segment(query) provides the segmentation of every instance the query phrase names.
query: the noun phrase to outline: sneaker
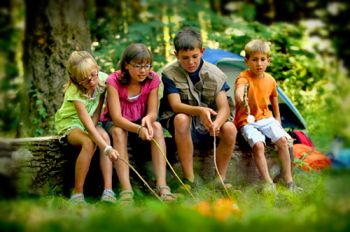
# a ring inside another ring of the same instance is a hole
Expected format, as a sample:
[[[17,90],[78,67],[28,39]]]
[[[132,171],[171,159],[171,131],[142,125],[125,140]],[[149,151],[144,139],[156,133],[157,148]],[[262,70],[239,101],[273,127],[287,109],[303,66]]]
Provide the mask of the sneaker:
[[[178,189],[178,191],[183,192],[191,191],[192,190],[196,188],[196,186],[195,182],[192,182],[186,178],[182,178],[181,181],[182,179],[183,184],[180,185]]]
[[[289,182],[288,184],[287,182],[287,187],[290,192],[295,193],[299,193],[303,191],[303,188],[299,187],[293,182]]]
[[[78,193],[76,194],[72,194],[69,201],[73,204],[82,205],[82,204],[86,204],[86,203],[83,193]]]
[[[216,178],[212,183],[212,184],[215,189],[224,190],[226,189],[227,190],[233,189],[233,185],[226,180],[225,179],[222,184],[222,181],[218,178]]]
[[[109,189],[105,189],[103,192],[102,197],[101,195],[101,200],[102,202],[111,203],[115,203],[116,201],[115,192],[114,194],[113,190]]]
[[[262,191],[261,192],[265,194],[273,194],[273,195],[277,194],[276,187],[277,186],[273,183],[265,183],[262,188]]]

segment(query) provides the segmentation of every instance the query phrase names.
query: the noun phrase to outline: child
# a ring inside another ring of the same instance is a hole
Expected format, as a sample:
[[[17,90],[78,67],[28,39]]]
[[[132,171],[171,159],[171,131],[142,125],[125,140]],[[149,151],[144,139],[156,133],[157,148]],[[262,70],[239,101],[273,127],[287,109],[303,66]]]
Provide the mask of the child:
[[[68,143],[81,149],[76,161],[75,170],[75,182],[73,194],[71,196],[71,202],[76,203],[85,203],[83,189],[86,176],[88,172],[91,160],[95,152],[97,144],[100,150],[100,163],[104,181],[104,191],[101,198],[102,201],[111,202],[115,202],[115,198],[112,189],[112,166],[108,158],[112,160],[116,160],[119,154],[110,145],[108,134],[97,124],[105,97],[105,82],[107,75],[99,71],[99,67],[93,57],[87,51],[73,51],[68,60],[67,67],[69,75],[69,80],[65,87],[65,94],[63,103],[61,107],[57,112],[55,116],[55,124],[58,134],[63,136],[67,136]]]
[[[134,153],[134,157],[140,159],[144,151],[151,151],[153,166],[156,178],[157,191],[162,200],[167,201],[175,200],[175,196],[171,192],[166,183],[166,161],[162,153],[166,151],[165,141],[160,123],[156,121],[158,110],[158,89],[160,82],[158,75],[151,70],[152,66],[152,57],[151,53],[144,44],[136,43],[128,46],[124,51],[119,64],[120,69],[109,76],[107,80],[107,105],[101,118],[107,131],[111,134],[114,148],[118,151],[122,160],[118,159],[115,163],[117,173],[121,187],[120,198],[121,202],[129,203],[133,203],[133,193],[129,175],[129,168],[123,160],[128,161],[128,142]],[[155,140],[160,146],[160,150],[157,146],[152,140]]]
[[[193,153],[194,149],[193,144],[197,144],[213,146],[213,136],[217,136],[220,139],[217,150],[217,158],[216,162],[220,176],[224,181],[234,147],[236,138],[236,129],[231,119],[229,121],[231,111],[226,93],[229,87],[225,80],[227,77],[221,70],[214,65],[207,62],[202,59],[204,50],[200,33],[190,28],[185,28],[177,33],[174,39],[175,53],[177,60],[167,65],[162,72],[162,79],[164,86],[164,91],[160,109],[160,121],[165,128],[171,133],[175,141],[184,177],[183,181],[190,187],[194,187]],[[220,181],[218,177],[215,181]],[[228,183],[225,187],[230,187]]]
[[[268,167],[264,153],[265,139],[266,135],[272,142],[276,144],[282,165],[283,175],[289,190],[295,192],[297,188],[293,181],[291,169],[291,164],[288,146],[288,140],[290,137],[281,126],[281,121],[278,100],[278,95],[276,87],[276,82],[272,76],[265,72],[266,68],[270,63],[270,49],[267,42],[260,40],[251,40],[245,47],[245,62],[249,69],[240,73],[235,82],[236,116],[234,122],[244,138],[249,144],[253,151],[255,162],[259,172],[265,182],[265,190],[275,191],[275,186],[269,174]],[[274,116],[267,106],[271,103]]]

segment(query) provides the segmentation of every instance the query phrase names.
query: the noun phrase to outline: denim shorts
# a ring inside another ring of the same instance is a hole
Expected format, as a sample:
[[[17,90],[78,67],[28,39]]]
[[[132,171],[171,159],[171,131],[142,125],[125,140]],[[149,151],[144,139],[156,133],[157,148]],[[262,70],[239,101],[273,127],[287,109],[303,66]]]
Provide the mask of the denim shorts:
[[[194,145],[197,149],[205,151],[210,149],[213,148],[214,137],[210,135],[209,131],[205,130],[203,127],[199,127],[198,125],[198,121],[194,120],[193,121],[194,117],[192,118],[191,131],[192,141]],[[172,117],[167,120],[165,120],[161,121],[162,126],[166,128],[172,136],[174,139],[174,119],[175,115],[172,116]],[[216,145],[217,145],[220,139],[217,136],[216,141]]]

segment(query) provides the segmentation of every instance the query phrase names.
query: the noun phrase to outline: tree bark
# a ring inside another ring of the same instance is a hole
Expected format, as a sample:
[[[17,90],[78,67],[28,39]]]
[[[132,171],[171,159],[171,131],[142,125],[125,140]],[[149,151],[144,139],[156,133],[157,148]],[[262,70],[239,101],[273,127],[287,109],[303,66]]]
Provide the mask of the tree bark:
[[[61,105],[63,97],[63,86],[66,82],[68,77],[65,67],[65,62],[73,50],[85,50],[90,51],[91,39],[86,13],[86,5],[84,0],[40,0],[36,1],[26,0],[26,25],[23,56],[24,70],[24,80],[25,84],[23,94],[22,108],[24,113],[22,116],[24,136],[33,136],[53,134],[53,117],[56,111]]]
[[[15,131],[19,122],[18,109],[19,96],[16,91],[19,87],[19,72],[16,60],[16,55],[18,54],[19,42],[21,38],[19,29],[15,25],[15,17],[18,17],[18,11],[20,11],[19,7],[15,9],[14,5],[19,4],[19,2],[14,0],[10,1],[1,1],[0,4],[0,72],[0,132],[8,132]]]

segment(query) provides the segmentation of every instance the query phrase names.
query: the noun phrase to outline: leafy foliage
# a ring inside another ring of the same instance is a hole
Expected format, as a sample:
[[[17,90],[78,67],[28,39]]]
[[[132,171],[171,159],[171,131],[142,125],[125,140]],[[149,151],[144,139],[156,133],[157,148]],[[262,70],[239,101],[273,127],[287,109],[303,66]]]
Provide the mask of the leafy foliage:
[[[233,194],[240,209],[240,214],[235,213],[225,216],[225,211],[220,211],[220,205],[215,205],[215,200],[223,197],[220,192],[211,191],[207,188],[201,188],[195,200],[186,198],[174,204],[164,204],[147,195],[136,201],[135,207],[124,207],[120,205],[106,205],[101,203],[96,199],[89,199],[89,204],[85,206],[77,206],[70,203],[66,198],[55,196],[49,196],[37,199],[33,198],[10,200],[0,200],[0,227],[1,231],[119,231],[222,231],[313,231],[348,231],[350,227],[349,219],[350,213],[350,191],[343,183],[349,182],[350,172],[309,173],[296,171],[296,181],[306,188],[302,194],[292,194],[282,186],[277,186],[278,196],[257,193],[255,186],[240,187],[240,191]],[[203,208],[198,208],[198,203],[207,202],[217,208],[217,215],[206,214]]]
[[[103,39],[94,43],[94,52],[105,72],[111,72],[116,69],[122,51],[131,42],[142,42],[149,46],[155,57],[155,70],[158,71],[164,66],[166,62],[174,58],[171,53],[172,39],[176,31],[185,26],[192,26],[201,30],[205,47],[220,48],[236,53],[241,54],[245,44],[253,38],[260,38],[271,42],[271,52],[272,64],[268,70],[276,79],[281,87],[299,110],[306,120],[309,132],[317,147],[325,151],[330,149],[330,142],[336,137],[341,137],[345,140],[346,144],[350,144],[349,128],[343,125],[349,125],[350,116],[346,116],[338,120],[332,120],[340,112],[349,115],[349,108],[342,104],[341,99],[348,99],[350,92],[343,84],[348,80],[347,73],[342,67],[327,36],[328,32],[325,25],[321,21],[305,20],[295,24],[283,22],[277,22],[267,25],[254,21],[256,7],[246,4],[238,4],[235,14],[228,16],[221,16],[209,9],[206,2],[187,1],[189,5],[169,1],[163,2],[154,1],[145,3],[143,8],[147,10],[147,17],[139,17],[139,21],[130,22],[123,30],[114,31],[116,22],[112,21],[101,28],[97,25],[93,25],[93,31],[102,30],[107,33],[103,34]],[[189,9],[198,9],[195,13]],[[330,126],[328,125],[331,121],[335,122]],[[106,26],[111,30],[106,30]]]

